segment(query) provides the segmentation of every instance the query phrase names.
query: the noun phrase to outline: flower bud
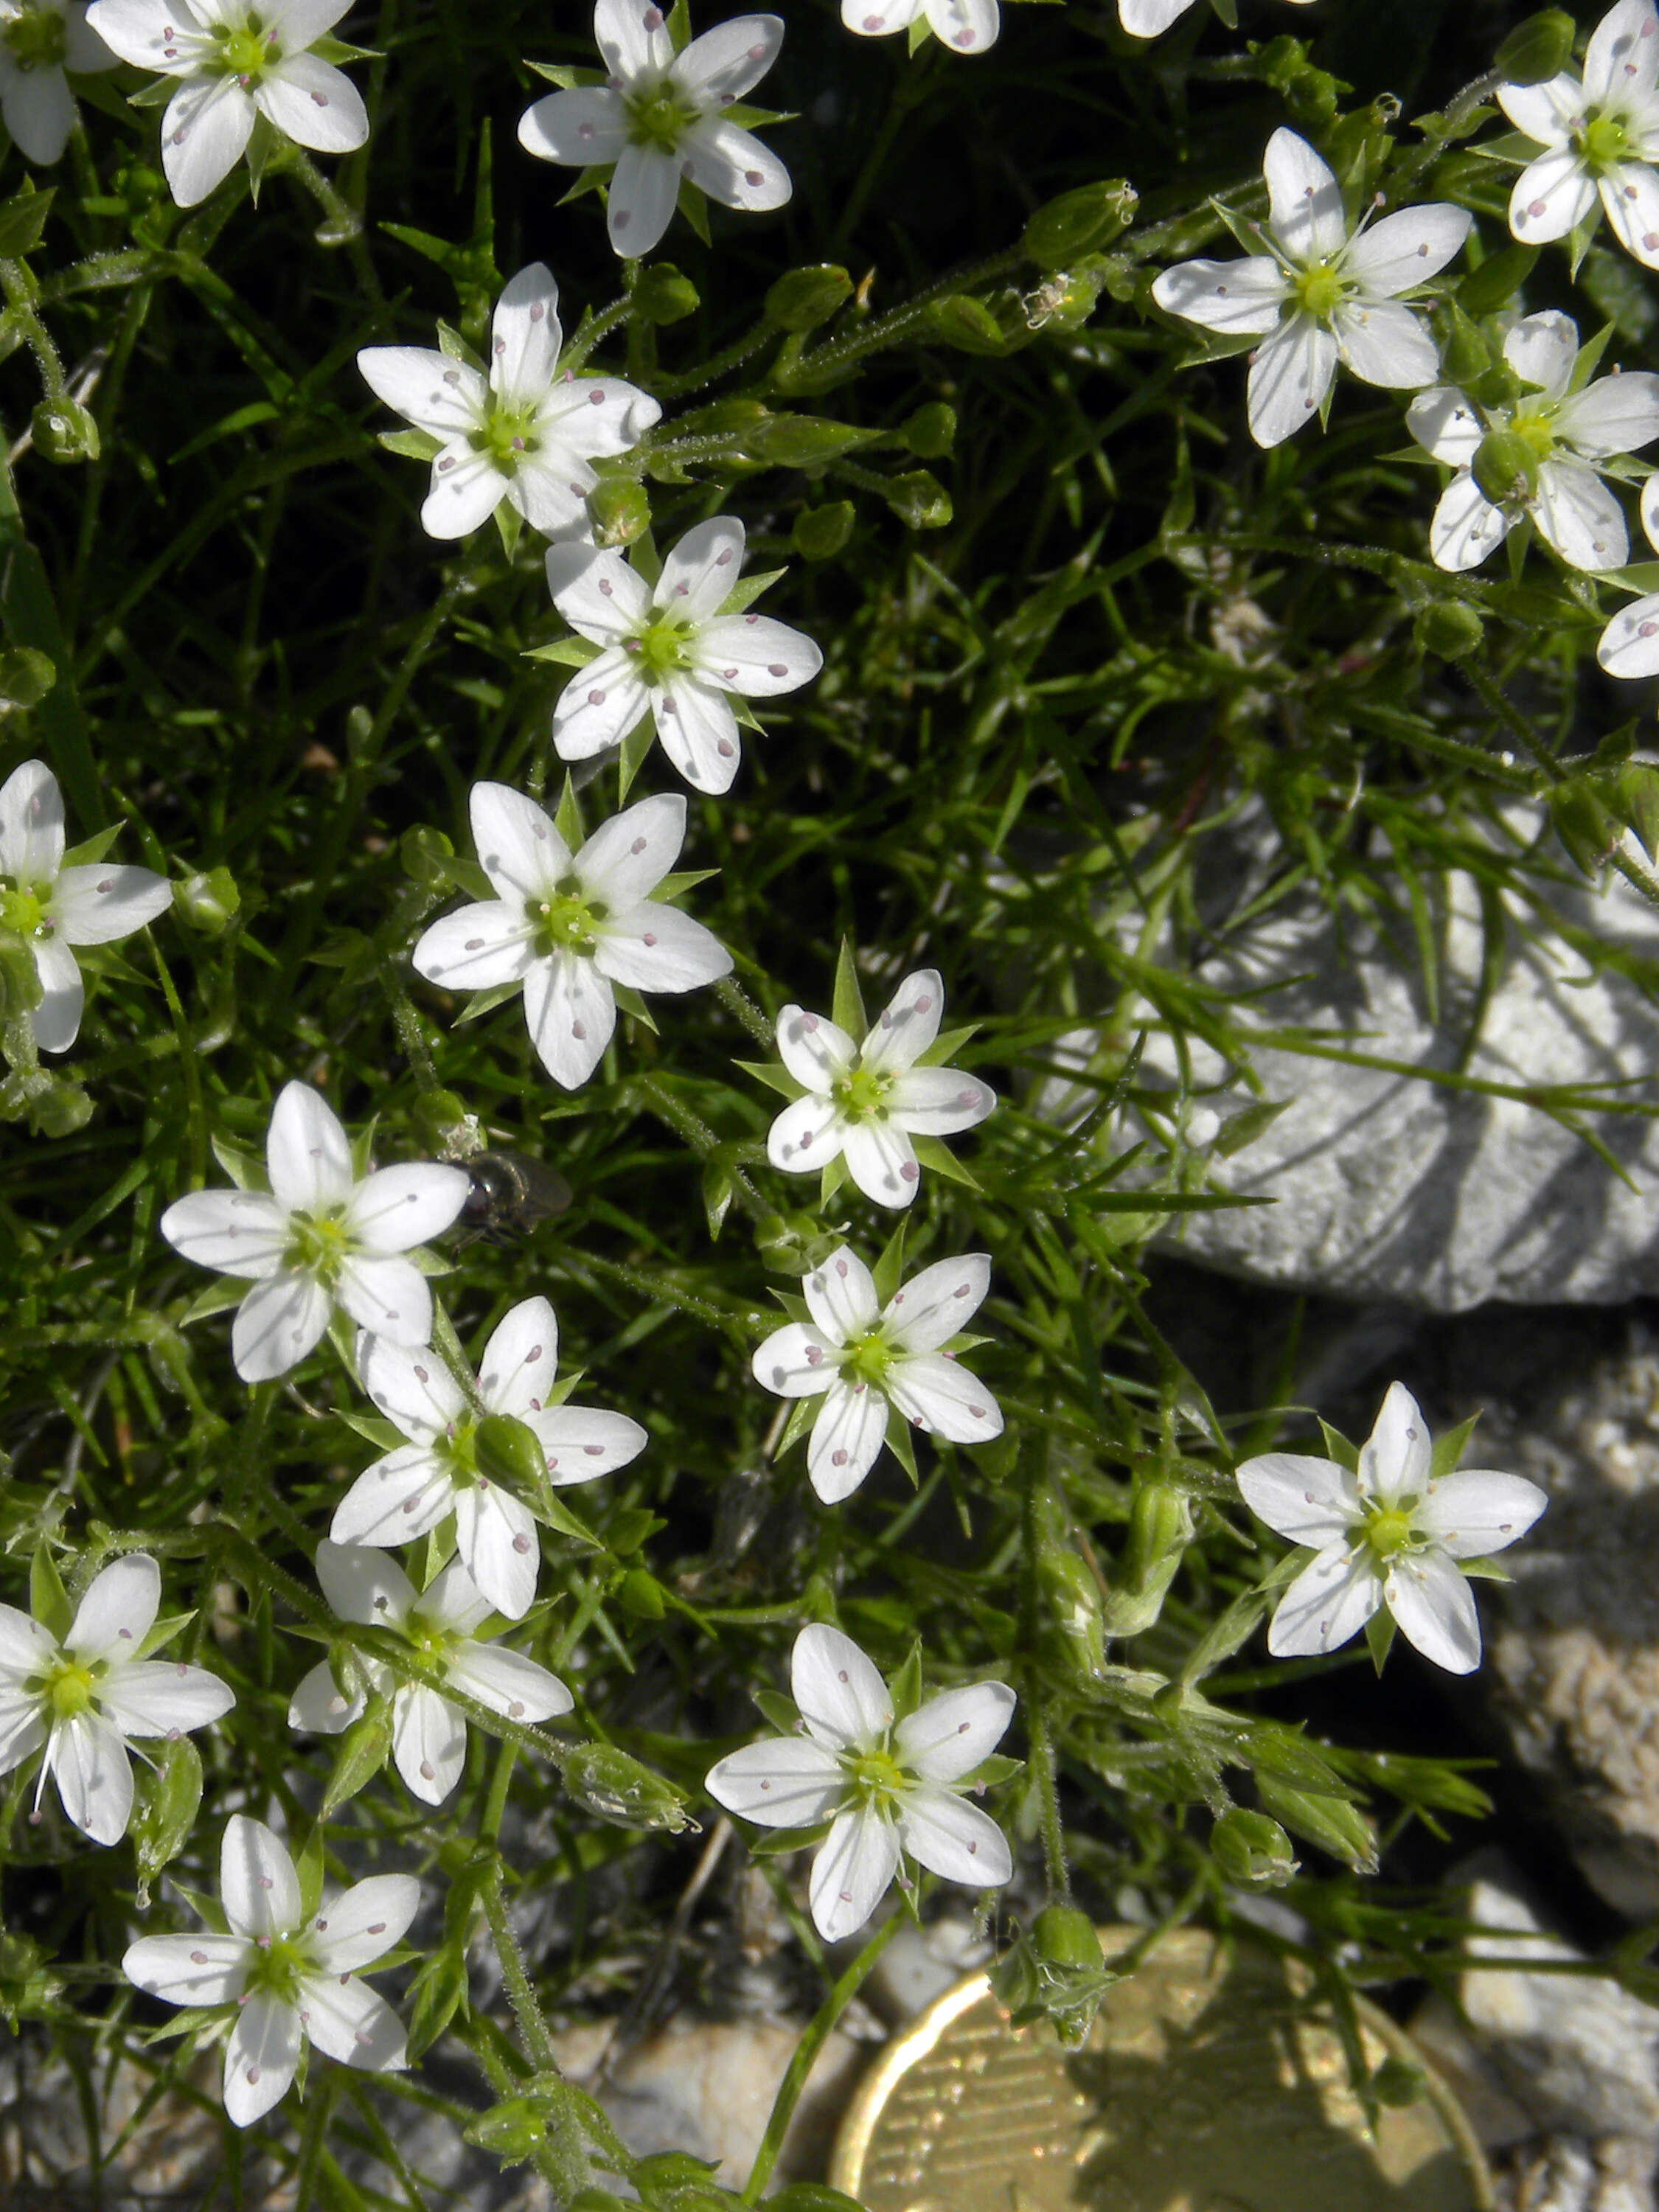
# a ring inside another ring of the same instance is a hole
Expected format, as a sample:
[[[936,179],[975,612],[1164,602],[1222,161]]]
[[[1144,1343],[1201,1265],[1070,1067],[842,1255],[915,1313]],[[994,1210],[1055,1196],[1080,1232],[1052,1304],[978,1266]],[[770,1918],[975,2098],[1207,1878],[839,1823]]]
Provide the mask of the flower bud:
[[[1494,504],[1530,500],[1537,491],[1538,458],[1531,444],[1517,432],[1504,429],[1490,432],[1481,440],[1471,468],[1480,490]]]
[[[1423,2069],[1400,2055],[1389,2054],[1375,2070],[1370,2077],[1370,2087],[1380,2104],[1395,2108],[1405,2108],[1414,2103],[1424,2094],[1427,2081]]]
[[[1008,350],[1005,335],[994,315],[982,302],[966,295],[949,295],[932,304],[927,318],[933,334],[942,341],[971,355],[1000,356]]]
[[[505,1414],[489,1414],[479,1423],[476,1434],[477,1466],[481,1474],[520,1495],[534,1496],[546,1478],[546,1459],[539,1441],[526,1424]]]
[[[52,689],[58,679],[57,667],[46,654],[32,647],[0,648],[0,709],[33,707]]]
[[[768,319],[787,331],[806,334],[830,319],[853,292],[853,282],[847,270],[834,264],[819,264],[790,271],[774,283],[766,294],[765,310]]]
[[[1083,1968],[1097,1972],[1104,1963],[1098,1936],[1091,1917],[1075,1906],[1051,1904],[1040,1911],[1032,1929],[1035,1954],[1042,1964],[1063,1970]]]
[[[1288,1828],[1362,1874],[1375,1874],[1377,1864],[1376,1838],[1369,1821],[1358,1808],[1345,1798],[1295,1789],[1258,1769],[1255,1784],[1265,1810]]]
[[[637,541],[651,526],[650,500],[642,484],[629,477],[617,476],[601,479],[587,499],[597,545],[615,550]]]
[[[1104,1668],[1104,1646],[1102,1592],[1084,1559],[1058,1539],[1048,1539],[1038,1547],[1036,1574],[1049,1605],[1050,1614],[1066,1657],[1080,1674],[1097,1680]]]
[[[780,466],[805,467],[824,465],[870,440],[869,431],[826,417],[785,413],[771,415],[744,437],[744,450],[750,458]]]
[[[1499,44],[1494,59],[1494,70],[1505,82],[1523,86],[1542,83],[1561,73],[1570,64],[1576,32],[1573,18],[1563,9],[1547,9],[1531,15],[1512,28]]]
[[[584,1809],[612,1824],[639,1830],[677,1832],[695,1826],[686,1811],[684,1792],[627,1754],[606,1744],[588,1744],[579,1747],[564,1756],[560,1765],[565,1787]]]
[[[1621,826],[1602,796],[1587,777],[1556,785],[1549,797],[1551,819],[1558,837],[1575,862],[1588,874],[1595,875],[1620,842]]]
[[[416,825],[401,833],[398,844],[399,860],[409,879],[428,889],[441,890],[448,887],[447,862],[453,858],[453,846],[445,833],[427,825]]]
[[[1110,243],[1127,228],[1135,215],[1139,196],[1125,179],[1116,179],[1085,185],[1059,196],[1037,210],[1027,222],[1021,243],[1025,254],[1044,270],[1060,269],[1079,256]]]
[[[81,1085],[68,1078],[52,1075],[42,1088],[31,1092],[27,1106],[29,1126],[34,1133],[52,1139],[76,1134],[89,1122],[94,1110],[91,1097]]]
[[[842,550],[850,538],[856,514],[852,502],[842,500],[802,509],[796,516],[790,536],[793,549],[807,560],[818,561],[832,557]]]
[[[692,283],[671,264],[649,264],[641,272],[629,300],[633,313],[643,321],[656,325],[669,325],[687,317],[697,309],[701,298]]]
[[[1298,1869],[1289,1838],[1278,1822],[1261,1813],[1233,1808],[1222,1814],[1212,1829],[1211,1849],[1218,1863],[1230,1880],[1249,1888],[1283,1887]]]
[[[173,888],[174,912],[189,926],[209,936],[221,934],[240,910],[240,892],[231,871],[222,866],[208,872],[193,873]]]
[[[951,452],[957,428],[956,410],[945,402],[926,403],[915,410],[900,428],[898,435],[910,452],[923,459],[945,457]]]
[[[451,1090],[438,1090],[421,1094],[413,1109],[414,1125],[422,1146],[428,1151],[469,1150],[463,1139],[470,1137],[477,1140],[472,1149],[483,1148],[483,1142],[475,1116],[470,1115],[460,1097]]]
[[[35,407],[30,422],[34,449],[50,461],[64,465],[97,459],[100,450],[100,433],[95,419],[83,405],[64,395],[51,400],[43,400]]]
[[[913,529],[933,529],[949,526],[954,512],[950,495],[929,471],[918,470],[891,477],[883,487],[887,503],[907,526]]]
[[[1104,1628],[1109,1636],[1129,1636],[1141,1633],[1158,1620],[1167,1590],[1180,1566],[1193,1531],[1192,1504],[1183,1492],[1164,1483],[1147,1482],[1138,1486],[1131,1507],[1128,1540],[1104,1607]]]
[[[1437,599],[1419,612],[1413,624],[1413,638],[1419,650],[1445,659],[1458,659],[1477,652],[1482,642],[1485,629],[1478,610],[1466,603],[1456,599]]]

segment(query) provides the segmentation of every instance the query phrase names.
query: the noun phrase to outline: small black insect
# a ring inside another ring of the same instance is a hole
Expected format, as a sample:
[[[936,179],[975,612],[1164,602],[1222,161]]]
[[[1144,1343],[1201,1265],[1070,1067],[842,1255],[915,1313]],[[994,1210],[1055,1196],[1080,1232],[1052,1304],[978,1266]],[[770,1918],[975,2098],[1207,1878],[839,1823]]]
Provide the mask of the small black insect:
[[[465,1163],[471,1183],[458,1221],[469,1237],[505,1247],[530,1234],[540,1223],[564,1211],[571,1203],[572,1189],[565,1177],[537,1157],[511,1151],[483,1151]]]

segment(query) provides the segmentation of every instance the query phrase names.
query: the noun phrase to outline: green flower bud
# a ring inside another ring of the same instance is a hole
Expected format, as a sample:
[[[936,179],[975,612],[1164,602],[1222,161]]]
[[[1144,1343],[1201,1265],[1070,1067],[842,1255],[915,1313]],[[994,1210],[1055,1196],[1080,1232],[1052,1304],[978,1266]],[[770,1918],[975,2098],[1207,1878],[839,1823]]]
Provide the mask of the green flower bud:
[[[651,325],[667,325],[683,319],[696,311],[701,297],[690,280],[671,264],[650,264],[641,273],[629,301],[634,314]]]
[[[1423,2069],[1400,2056],[1389,2054],[1371,2075],[1370,2085],[1379,2103],[1392,2108],[1404,2108],[1414,2103],[1424,2094],[1427,2081]]]
[[[643,1569],[629,1570],[613,1593],[622,1610],[635,1619],[655,1620],[664,1618],[665,1607],[660,1586],[653,1577]]]
[[[1194,1528],[1191,1503],[1183,1492],[1164,1483],[1150,1482],[1139,1486],[1131,1506],[1128,1540],[1104,1609],[1104,1626],[1109,1636],[1129,1636],[1141,1633],[1157,1621],[1168,1589],[1181,1565]]]
[[[807,467],[829,462],[870,440],[871,432],[824,417],[781,413],[770,416],[744,438],[744,449],[750,458],[781,466]]]
[[[892,477],[884,485],[884,495],[893,511],[913,530],[945,527],[952,520],[953,509],[950,495],[930,471],[920,469]]]
[[[1026,255],[1045,270],[1062,267],[1081,255],[1108,245],[1132,223],[1138,204],[1138,195],[1125,179],[1114,179],[1084,186],[1059,196],[1036,211],[1026,224],[1021,244]]]
[[[186,925],[210,937],[222,933],[240,908],[240,891],[229,868],[222,866],[209,872],[197,872],[173,887],[173,910]]]
[[[1212,1835],[1212,1851],[1218,1865],[1231,1881],[1253,1888],[1283,1887],[1298,1870],[1288,1835],[1279,1823],[1263,1814],[1236,1808],[1225,1812],[1215,1823]]]
[[[508,1415],[489,1414],[479,1423],[476,1434],[477,1465],[481,1474],[520,1495],[533,1496],[546,1479],[546,1460],[539,1442],[527,1425]]]
[[[1059,1540],[1046,1540],[1039,1546],[1036,1564],[1037,1579],[1047,1601],[1047,1607],[1066,1657],[1084,1675],[1097,1680],[1105,1666],[1102,1591],[1084,1559]]]
[[[846,546],[854,527],[855,512],[853,503],[843,500],[802,509],[796,516],[790,536],[793,549],[810,562],[831,558]]]
[[[412,1116],[422,1146],[428,1151],[442,1151],[455,1143],[457,1137],[476,1128],[476,1121],[469,1115],[461,1098],[451,1090],[440,1090],[421,1094],[415,1105]]]
[[[1453,599],[1438,599],[1418,613],[1413,624],[1413,638],[1419,650],[1444,659],[1457,659],[1474,653],[1480,647],[1485,629],[1478,611],[1466,603]]]
[[[27,1107],[29,1126],[37,1133],[52,1139],[76,1134],[89,1122],[93,1113],[93,1101],[87,1091],[70,1079],[53,1075],[42,1088],[31,1093]]]
[[[1587,874],[1596,875],[1620,840],[1621,825],[1601,794],[1586,777],[1556,786],[1550,793],[1549,804],[1552,823],[1560,841],[1572,859]]]
[[[765,311],[769,319],[787,331],[796,333],[807,333],[830,319],[853,293],[853,282],[847,270],[836,264],[819,264],[793,270],[777,279],[766,293]]]
[[[799,1277],[810,1273],[836,1249],[842,1239],[827,1232],[811,1214],[796,1210],[786,1215],[774,1212],[763,1217],[755,1231],[756,1249],[769,1270]]]
[[[426,825],[416,825],[402,833],[398,846],[399,859],[406,875],[414,882],[430,889],[446,889],[449,882],[447,864],[453,857],[453,845],[443,832]]]
[[[548,2119],[541,2100],[532,2095],[507,2100],[486,2110],[465,2128],[465,2141],[487,2151],[507,2166],[527,2161],[545,2142]],[[605,2197],[601,2201],[607,2205],[622,2201]]]
[[[65,465],[97,459],[101,447],[97,422],[85,407],[66,396],[39,403],[31,418],[33,441],[36,450],[49,461]]]
[[[570,1752],[561,1762],[565,1788],[585,1809],[613,1824],[638,1830],[678,1832],[694,1825],[686,1811],[684,1794],[661,1777],[614,1747],[590,1743]]]
[[[58,679],[57,667],[46,653],[29,647],[0,649],[0,708],[30,708],[52,689]]]
[[[588,503],[596,544],[605,548],[621,548],[635,541],[649,529],[652,519],[649,498],[642,484],[623,476],[603,478],[589,495]]]
[[[1064,334],[1079,328],[1092,314],[1111,267],[1102,257],[1091,256],[1074,267],[1055,272],[1036,291],[1024,295],[1022,302],[1028,327]]]
[[[1051,1904],[1040,1911],[1032,1929],[1035,1953],[1042,1964],[1063,1970],[1100,1970],[1104,1962],[1098,1936],[1091,1917],[1075,1906]]]
[[[910,453],[924,459],[948,456],[952,450],[957,426],[956,410],[945,402],[925,403],[914,412],[901,427],[898,434]]]
[[[1496,504],[1533,498],[1538,488],[1538,457],[1529,441],[1513,430],[1504,429],[1490,432],[1480,441],[1473,465],[1474,482],[1487,499]]]
[[[1358,1807],[1344,1798],[1294,1789],[1258,1769],[1255,1784],[1265,1811],[1289,1829],[1362,1874],[1374,1874],[1377,1864],[1376,1842],[1370,1823]]]
[[[950,295],[933,303],[927,318],[933,334],[942,341],[971,355],[1000,356],[1007,351],[1007,342],[997,319],[983,303],[965,295]]]
[[[1446,337],[1442,353],[1442,371],[1444,380],[1465,386],[1475,382],[1492,367],[1493,351],[1482,328],[1462,310],[1457,298],[1443,302]]]
[[[1570,63],[1576,33],[1574,20],[1564,9],[1547,9],[1523,20],[1502,40],[1494,58],[1494,69],[1504,82],[1523,86],[1541,83],[1561,73]]]

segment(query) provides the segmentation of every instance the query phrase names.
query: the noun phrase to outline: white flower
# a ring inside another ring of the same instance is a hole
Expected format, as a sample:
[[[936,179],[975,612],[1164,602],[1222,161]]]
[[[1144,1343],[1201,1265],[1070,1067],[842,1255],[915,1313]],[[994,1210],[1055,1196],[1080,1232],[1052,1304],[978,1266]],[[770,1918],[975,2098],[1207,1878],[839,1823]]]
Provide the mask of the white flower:
[[[677,57],[663,9],[639,0],[597,0],[593,33],[610,74],[606,85],[558,91],[533,103],[520,121],[519,142],[530,154],[546,161],[584,167],[615,166],[608,187],[608,232],[612,248],[620,256],[639,258],[652,252],[672,220],[683,180],[727,207],[758,213],[787,204],[793,190],[785,167],[758,138],[724,115],[769,69],[781,46],[785,26],[772,15],[738,16],[692,40]]]
[[[1194,0],[1118,0],[1120,21],[1124,30],[1137,37],[1150,38],[1160,35],[1194,4]],[[1294,4],[1306,4],[1308,0],[1294,0]]]
[[[1539,85],[1500,85],[1495,97],[1516,129],[1547,149],[1522,171],[1512,190],[1508,216],[1512,234],[1528,244],[1540,244],[1567,236],[1593,215],[1598,194],[1608,222],[1626,251],[1644,265],[1659,269],[1659,180],[1651,166],[1659,157],[1659,22],[1650,0],[1620,0],[1589,35],[1582,80],[1565,72]]]
[[[295,2078],[302,2037],[327,2056],[362,2069],[401,2070],[407,2063],[405,2031],[386,2004],[356,1978],[400,1942],[419,1907],[420,1884],[407,1875],[374,1876],[324,1899],[316,1916],[307,1918],[294,1860],[270,1828],[258,1820],[238,1814],[228,1821],[222,1848],[222,1903],[230,1933],[140,1937],[125,1953],[122,1970],[138,1988],[175,2006],[237,2008],[224,2059],[223,2096],[226,2114],[237,2126],[248,2126],[278,2102]]]
[[[36,1805],[48,1777],[54,1778],[64,1812],[73,1824],[100,1844],[112,1844],[125,1833],[134,1796],[127,1747],[130,1739],[176,1736],[217,1720],[236,1703],[232,1690],[208,1670],[182,1662],[155,1662],[143,1656],[159,1606],[161,1576],[154,1559],[131,1553],[102,1570],[88,1586],[61,1645],[42,1623],[12,1607],[0,1605],[0,1773],[9,1771],[45,1745]]]
[[[1457,471],[1438,501],[1431,526],[1431,557],[1444,570],[1463,571],[1480,564],[1525,514],[1565,562],[1584,571],[1622,567],[1628,551],[1627,530],[1619,502],[1590,464],[1634,451],[1659,437],[1659,376],[1644,373],[1615,374],[1573,389],[1578,343],[1576,325],[1564,313],[1550,310],[1522,319],[1504,341],[1504,360],[1533,392],[1510,405],[1479,410],[1457,387],[1441,387],[1419,395],[1407,411],[1410,433],[1433,457]],[[1473,472],[1484,447],[1493,465],[1514,471],[1510,495],[1497,505],[1484,494]]]
[[[1543,1492],[1526,1479],[1497,1471],[1467,1470],[1431,1477],[1429,1431],[1415,1401],[1401,1385],[1393,1383],[1359,1458],[1357,1474],[1327,1459],[1276,1452],[1251,1458],[1236,1470],[1249,1507],[1277,1533],[1314,1548],[1316,1555],[1284,1593],[1269,1628],[1269,1650],[1278,1656],[1326,1653],[1346,1643],[1384,1605],[1409,1641],[1426,1657],[1453,1673],[1469,1673],[1479,1664],[1481,1646],[1478,1614],[1459,1560],[1479,1559],[1504,1547],[1525,1534],[1548,1502]]]
[[[1597,659],[1605,671],[1620,679],[1635,679],[1659,673],[1659,594],[1649,594],[1638,599],[1615,615],[1604,629],[1597,646]],[[1644,531],[1655,550],[1659,552],[1659,473],[1650,477],[1643,488],[1638,507]]]
[[[43,996],[30,1015],[38,1048],[51,1052],[68,1051],[79,1032],[85,989],[71,946],[104,944],[121,939],[159,917],[172,902],[172,888],[165,878],[145,867],[106,864],[65,866],[64,811],[58,781],[44,763],[33,759],[21,765],[0,788],[0,926],[28,943]]]
[[[546,265],[537,262],[522,270],[505,287],[493,314],[489,374],[442,352],[415,347],[375,347],[357,353],[359,370],[380,399],[441,444],[432,459],[431,486],[422,512],[422,526],[434,538],[459,538],[485,522],[504,498],[532,526],[545,534],[576,530],[586,524],[586,498],[599,481],[589,460],[625,453],[660,416],[657,402],[620,378],[561,373],[562,327],[557,318],[557,286]]]
[[[75,120],[75,106],[64,70],[89,74],[114,67],[117,58],[88,22],[85,0],[0,0],[0,118],[27,161],[49,164],[61,158]]]
[[[753,1355],[752,1371],[759,1382],[783,1397],[824,1396],[808,1443],[808,1470],[813,1488],[825,1503],[839,1503],[860,1486],[882,1449],[890,1411],[921,1430],[960,1443],[985,1443],[1002,1432],[1002,1416],[994,1395],[944,1347],[962,1330],[988,1293],[990,1261],[984,1253],[940,1261],[922,1269],[881,1309],[871,1271],[844,1246],[802,1284],[811,1323],[791,1322],[768,1337]]]
[[[678,796],[657,796],[636,804],[601,825],[574,855],[544,810],[506,786],[482,781],[471,789],[471,817],[478,858],[498,896],[446,915],[425,932],[414,949],[413,963],[422,976],[448,989],[483,990],[522,981],[530,1036],[544,1065],[561,1086],[574,1090],[593,1073],[613,1034],[616,1018],[613,983],[647,992],[680,993],[730,973],[732,958],[708,929],[675,908],[647,896],[677,860],[685,833],[686,802]]]
[[[300,145],[331,154],[349,153],[367,141],[369,124],[362,100],[349,77],[309,50],[348,10],[352,0],[94,0],[87,19],[120,59],[180,81],[161,121],[163,169],[177,204],[189,207],[205,198],[242,157],[258,116]]]
[[[832,1824],[812,1863],[809,1896],[813,1921],[826,1942],[842,1940],[866,1923],[899,1869],[902,1851],[949,1880],[980,1888],[1006,1884],[1013,1871],[1008,1845],[997,1825],[959,1794],[1004,1735],[1016,1704],[1015,1692],[999,1681],[980,1682],[942,1693],[895,1723],[893,1701],[877,1668],[854,1642],[830,1627],[811,1624],[799,1633],[792,1656],[792,1690],[806,1733],[749,1746],[718,1761],[705,1779],[709,1794],[726,1809],[765,1827],[807,1828]]]
[[[1253,356],[1248,380],[1248,414],[1252,436],[1264,448],[1278,445],[1308,421],[1325,399],[1339,359],[1353,374],[1376,386],[1410,388],[1431,383],[1440,366],[1433,339],[1397,296],[1437,274],[1460,250],[1473,220],[1467,211],[1441,204],[1410,208],[1351,231],[1334,173],[1310,146],[1288,128],[1273,134],[1263,162],[1271,208],[1266,228],[1256,228],[1267,252],[1233,262],[1194,259],[1163,272],[1152,289],[1162,308],[1225,335],[1270,334]]]
[[[391,1547],[411,1541],[453,1513],[459,1560],[484,1598],[506,1617],[520,1619],[533,1600],[538,1558],[534,1521],[527,1507],[480,1466],[480,1427],[489,1417],[507,1417],[530,1429],[543,1455],[548,1482],[560,1487],[592,1480],[629,1462],[649,1440],[641,1425],[623,1414],[559,1402],[555,1386],[558,1345],[556,1318],[548,1300],[537,1297],[510,1309],[488,1340],[478,1382],[467,1390],[429,1351],[410,1352],[378,1337],[368,1338],[360,1347],[360,1365],[368,1395],[410,1442],[379,1460],[359,1478],[335,1511],[331,1533],[334,1544]]]
[[[187,1260],[252,1284],[233,1323],[233,1356],[237,1372],[248,1382],[273,1379],[296,1365],[319,1341],[336,1303],[362,1327],[408,1345],[426,1344],[433,1316],[431,1289],[414,1262],[402,1255],[453,1224],[465,1201],[471,1182],[464,1168],[427,1163],[404,1164],[355,1177],[348,1139],[337,1115],[308,1085],[294,1080],[283,1087],[273,1111],[265,1147],[270,1192],[240,1189],[195,1192],[170,1206],[161,1218],[161,1232]]]
[[[744,526],[734,517],[720,516],[696,526],[666,555],[654,590],[617,552],[564,544],[549,548],[545,566],[554,603],[574,630],[605,648],[568,684],[554,710],[553,737],[560,758],[582,759],[618,744],[647,717],[677,769],[695,788],[716,794],[729,789],[738,765],[739,729],[726,693],[766,697],[794,690],[817,676],[823,657],[811,640],[777,621],[750,612],[720,614],[737,582],[744,550]]]
[[[845,27],[862,35],[881,35],[908,29],[921,18],[939,42],[962,52],[984,52],[995,43],[1000,33],[1000,0],[842,0],[842,18]]]
[[[907,976],[860,1046],[834,1022],[791,1004],[779,1015],[775,1036],[785,1067],[808,1094],[786,1108],[772,1124],[767,1146],[772,1165],[788,1172],[811,1172],[843,1155],[852,1180],[866,1197],[888,1207],[908,1206],[919,1187],[921,1171],[910,1139],[913,1133],[939,1138],[975,1127],[994,1109],[996,1097],[988,1084],[950,1067],[915,1065],[938,1036],[944,1000],[942,978],[929,969]]]
[[[535,1723],[568,1712],[574,1703],[566,1685],[537,1663],[516,1653],[495,1650],[475,1634],[493,1608],[459,1560],[452,1560],[420,1595],[401,1570],[378,1551],[323,1540],[315,1559],[319,1580],[336,1614],[343,1621],[393,1630],[459,1690],[504,1717]],[[434,1806],[447,1796],[459,1779],[467,1742],[465,1715],[436,1689],[398,1679],[386,1662],[364,1654],[359,1662],[373,1690],[392,1697],[393,1759],[411,1795]],[[343,1695],[325,1660],[307,1673],[295,1691],[287,1715],[290,1727],[328,1734],[341,1733],[366,1710],[367,1695]]]

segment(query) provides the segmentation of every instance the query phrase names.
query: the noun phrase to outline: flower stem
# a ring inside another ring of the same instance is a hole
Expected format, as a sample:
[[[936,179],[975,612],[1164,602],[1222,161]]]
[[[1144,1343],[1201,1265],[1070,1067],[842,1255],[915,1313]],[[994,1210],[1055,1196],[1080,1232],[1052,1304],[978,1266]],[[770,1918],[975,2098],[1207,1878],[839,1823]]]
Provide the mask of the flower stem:
[[[592,315],[562,351],[559,365],[562,369],[579,371],[594,348],[631,313],[631,300],[626,295]]]
[[[374,326],[390,331],[392,313],[366,244],[362,213],[350,207],[307,153],[296,146],[289,168],[323,210],[325,221],[316,234],[319,243],[328,246],[345,245],[360,283],[371,304]]]

